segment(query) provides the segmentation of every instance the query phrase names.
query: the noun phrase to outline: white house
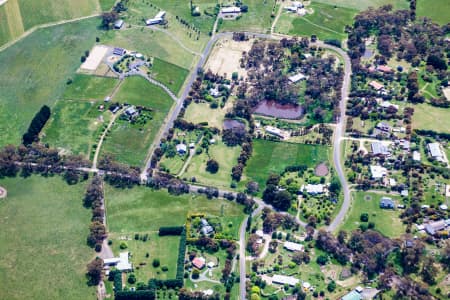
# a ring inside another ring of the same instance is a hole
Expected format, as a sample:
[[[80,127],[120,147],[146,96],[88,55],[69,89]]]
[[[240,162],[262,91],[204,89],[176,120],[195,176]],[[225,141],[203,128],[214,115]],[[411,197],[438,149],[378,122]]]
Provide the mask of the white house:
[[[290,133],[287,131],[271,126],[265,126],[264,128],[267,134],[268,133],[274,135],[283,139],[286,139],[290,137]]]
[[[237,14],[241,12],[241,9],[240,8],[235,6],[230,6],[232,7],[225,7],[221,9],[221,13],[224,14]]]
[[[427,146],[428,152],[429,150],[429,155],[433,158],[438,161],[443,162],[445,161],[444,157],[445,157],[443,152],[442,151],[439,143],[429,143]]]
[[[413,153],[412,157],[414,161],[421,161],[421,156],[420,152],[416,151],[413,151]]]
[[[131,271],[132,269],[132,264],[129,260],[129,252],[124,252],[120,253],[118,258],[111,258],[105,259],[103,260],[105,268],[106,267],[115,266],[118,270],[123,271]]]
[[[300,244],[287,241],[286,241],[283,246],[286,249],[290,251],[296,252],[297,251],[304,251],[304,246]]]
[[[306,75],[302,74],[303,73],[298,73],[298,74],[288,77],[289,81],[292,81],[290,82],[295,83],[301,80],[306,79]]]
[[[370,166],[370,170],[373,179],[380,179],[385,176],[387,175],[387,169],[383,167],[376,165],[372,165]]]
[[[272,282],[278,284],[283,284],[281,285],[287,284],[290,286],[295,286],[300,282],[299,279],[297,279],[291,276],[278,275],[274,275],[272,278]]]
[[[180,144],[176,145],[176,150],[178,154],[183,155],[187,152],[187,146],[184,144]]]
[[[324,193],[325,189],[325,185],[321,184],[308,184],[306,185],[302,185],[301,189],[302,191],[306,191],[309,194],[320,194]]]
[[[146,21],[146,25],[154,25],[162,23],[166,14],[166,12],[164,11],[160,11],[154,18],[148,19]]]

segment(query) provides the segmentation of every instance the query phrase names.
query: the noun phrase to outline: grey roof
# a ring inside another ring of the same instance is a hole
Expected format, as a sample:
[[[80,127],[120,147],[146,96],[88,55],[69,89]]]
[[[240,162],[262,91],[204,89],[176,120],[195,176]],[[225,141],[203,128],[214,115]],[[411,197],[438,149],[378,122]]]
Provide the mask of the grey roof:
[[[117,28],[121,28],[123,25],[124,21],[121,19],[117,20],[116,20],[114,24],[114,27]]]
[[[431,156],[437,158],[442,158],[443,156],[442,151],[441,151],[439,143],[429,143],[427,146]]]
[[[372,151],[374,155],[390,155],[389,149],[386,146],[379,142],[373,142],[371,145]]]
[[[387,197],[382,197],[380,201],[380,207],[383,208],[393,208],[395,207],[395,203],[394,202],[391,198]]]

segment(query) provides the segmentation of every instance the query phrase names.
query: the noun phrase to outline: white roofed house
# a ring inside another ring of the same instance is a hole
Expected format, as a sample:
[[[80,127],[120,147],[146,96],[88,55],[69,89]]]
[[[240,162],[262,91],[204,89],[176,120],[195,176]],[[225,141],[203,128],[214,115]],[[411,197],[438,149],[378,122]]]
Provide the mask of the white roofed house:
[[[371,148],[373,155],[380,156],[390,156],[391,154],[387,146],[386,146],[379,142],[372,142],[371,144]]]
[[[300,280],[294,277],[290,276],[278,275],[274,275],[272,278],[272,282],[276,284],[283,284],[281,285],[287,284],[290,286],[296,286],[300,281]]]
[[[301,191],[305,191],[309,194],[313,194],[313,195],[325,193],[325,185],[323,184],[308,184],[306,185],[302,185],[301,187]]]
[[[115,29],[121,29],[124,23],[125,22],[121,19],[119,19],[115,21],[114,26]]]
[[[278,137],[282,139],[288,139],[290,136],[290,132],[284,130],[271,126],[265,126],[264,128],[266,132],[267,133]]]
[[[289,81],[292,81],[290,82],[295,83],[301,80],[306,79],[306,75],[302,74],[303,73],[298,73],[298,74],[288,77]]]
[[[162,23],[164,20],[166,13],[165,11],[161,11],[153,18],[148,19],[145,21],[146,25],[154,25]]]
[[[132,271],[133,269],[132,264],[129,260],[129,252],[123,252],[119,254],[119,257],[109,258],[103,260],[104,264],[104,268],[108,268],[114,266],[120,271],[125,271],[123,272]]]
[[[380,179],[386,176],[387,174],[387,169],[381,166],[377,165],[371,165],[370,167],[370,171],[373,179]]]
[[[296,252],[299,251],[304,251],[304,246],[300,244],[287,241],[286,241],[283,246],[286,249],[290,251]]]
[[[179,144],[177,145],[176,146],[176,150],[178,154],[182,155],[186,154],[187,150],[187,146],[184,144]]]
[[[241,12],[241,11],[240,7],[232,6],[230,7],[224,7],[221,9],[221,13],[224,14],[237,14]]]
[[[445,162],[445,157],[443,151],[442,151],[439,143],[435,142],[436,143],[430,143],[427,145],[427,149],[430,157],[440,162]]]

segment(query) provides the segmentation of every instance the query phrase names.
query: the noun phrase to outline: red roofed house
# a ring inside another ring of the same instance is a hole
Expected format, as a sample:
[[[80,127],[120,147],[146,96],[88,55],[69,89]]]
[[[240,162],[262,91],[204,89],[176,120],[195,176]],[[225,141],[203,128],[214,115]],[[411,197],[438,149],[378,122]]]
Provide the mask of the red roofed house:
[[[388,67],[390,66],[383,65],[379,65],[377,68],[378,71],[385,73],[390,73],[392,72],[392,68]]]
[[[384,85],[376,81],[371,81],[369,84],[371,87],[378,91],[384,88]]]
[[[205,266],[205,262],[206,262],[205,258],[201,257],[197,257],[192,260],[192,265],[198,269],[202,270]]]

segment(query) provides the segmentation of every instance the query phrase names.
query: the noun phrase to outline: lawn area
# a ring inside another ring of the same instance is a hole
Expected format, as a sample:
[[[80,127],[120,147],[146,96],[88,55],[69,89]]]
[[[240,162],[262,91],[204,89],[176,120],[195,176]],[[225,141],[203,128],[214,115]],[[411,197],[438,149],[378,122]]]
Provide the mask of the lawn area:
[[[450,120],[449,116],[450,110],[445,108],[441,108],[432,106],[428,104],[418,104],[413,106],[414,110],[413,121],[413,128],[418,129],[435,130],[433,131],[439,132],[450,133]]]
[[[64,99],[77,100],[102,100],[113,92],[114,88],[118,82],[118,80],[113,78],[101,77],[77,74],[73,77],[71,85],[70,83],[64,92],[63,97]]]
[[[328,161],[328,147],[315,145],[297,144],[282,142],[277,142],[262,140],[253,140],[253,154],[249,160],[244,171],[244,175],[243,182],[254,181],[259,182],[260,190],[264,189],[266,181],[270,173],[281,173],[287,166],[302,165],[306,165],[309,167],[314,167],[321,162]]]
[[[402,223],[399,217],[401,211],[397,210],[380,209],[379,205],[381,197],[385,196],[393,199],[396,204],[402,204],[400,197],[387,194],[356,192],[352,194],[353,196],[353,200],[351,208],[347,215],[345,222],[342,224],[340,229],[351,231],[358,228],[361,223],[360,218],[361,213],[369,213],[369,222],[375,223],[375,230],[388,237],[398,237],[405,233],[405,227]],[[366,200],[364,196],[369,196],[370,200]]]
[[[179,66],[185,69],[190,69],[193,64],[195,56],[181,47],[167,34],[163,32],[151,30],[147,28],[130,28],[126,30],[121,30],[109,31],[105,33],[104,39],[101,40],[101,43],[134,50],[142,53],[147,56],[157,57],[171,63]]]
[[[175,94],[179,94],[182,87],[189,73],[189,70],[180,67],[176,65],[157,58],[154,58],[153,65],[151,69],[152,77],[169,87],[171,91]]]
[[[220,31],[240,31],[259,32],[266,33],[270,31],[270,28],[274,19],[271,17],[272,13],[276,14],[278,11],[278,5],[276,5],[274,0],[248,0],[244,2],[248,7],[248,12],[242,14],[241,18],[234,20],[224,20],[222,25],[220,27]]]
[[[100,6],[103,12],[104,11],[109,11],[114,5],[116,1],[117,0],[99,0]]]
[[[389,4],[393,5],[393,9],[409,9],[409,4],[407,0],[360,0],[356,1],[352,0],[316,0],[316,2],[319,2],[337,6],[350,8],[362,11],[367,9],[369,7],[378,7]]]
[[[33,117],[42,105],[46,104],[52,107],[56,100],[61,98],[65,88],[67,79],[72,76],[80,64],[80,57],[86,50],[91,48],[96,36],[100,32],[96,30],[99,20],[95,18],[39,30],[0,53],[0,63],[2,67],[0,71],[0,113],[2,117],[0,121],[0,146],[11,143],[18,144],[21,140],[22,135],[28,127]]]
[[[194,155],[191,160],[185,172],[182,176],[184,178],[190,178],[195,177],[197,181],[203,184],[214,186],[229,187],[231,183],[231,171],[233,166],[237,164],[237,159],[241,151],[241,147],[238,146],[234,147],[229,147],[216,137],[216,144],[210,145],[208,154],[204,151],[199,155]],[[206,164],[209,159],[215,159],[219,164],[219,169],[217,173],[213,174],[206,171]]]
[[[174,102],[161,88],[150,83],[141,77],[131,77],[126,79],[115,96],[113,100],[122,103],[127,103],[135,105],[141,105],[153,109],[151,113],[153,119],[142,127],[130,123],[126,121],[116,121],[111,131],[108,135],[102,147],[102,154],[109,153],[114,155],[117,161],[136,166],[141,165],[144,161],[149,147],[155,137]]]
[[[416,13],[418,17],[424,17],[431,18],[434,22],[439,24],[444,25],[450,22],[449,9],[450,11],[450,4],[448,0],[435,0],[431,1],[421,0],[417,0]]]
[[[204,213],[215,216],[224,216],[224,219],[228,218],[239,217],[240,221],[244,216],[242,206],[230,201],[217,199],[209,200],[205,196],[187,194],[180,196],[175,196],[171,195],[165,190],[155,190],[145,187],[137,187],[130,189],[116,189],[107,185],[105,195],[107,208],[108,228],[111,232],[118,233],[128,233],[156,231],[162,226],[180,226],[186,223],[187,213]],[[239,227],[240,222],[232,225]]]
[[[60,100],[55,106],[50,120],[47,124],[43,131],[44,133],[42,140],[44,143],[48,143],[51,147],[61,148],[70,153],[83,155],[88,159],[96,140],[100,135],[103,125],[107,125],[111,116],[109,111],[102,113],[98,111],[98,102],[94,102],[65,100]],[[103,119],[98,119],[101,115]]]
[[[85,189],[85,184],[69,186],[58,176],[45,178],[38,176],[32,176],[25,179],[20,177],[14,178],[0,179],[0,185],[6,188],[8,192],[7,199],[0,201],[0,225],[2,229],[0,233],[0,278],[2,285],[0,292],[0,299],[34,299],[38,300],[57,299],[96,299],[95,289],[87,286],[85,277],[86,265],[96,253],[86,245],[86,238],[91,217],[91,211],[82,207],[82,199]]]
[[[275,32],[286,34],[304,36],[310,36],[314,34],[321,40],[330,39],[344,40],[347,36],[344,31],[345,25],[351,25],[353,22],[353,18],[357,11],[353,9],[341,7],[336,7],[331,5],[320,3],[313,3],[307,7],[313,10],[313,14],[300,17],[294,14],[284,11],[275,27]]]
[[[223,123],[225,116],[226,112],[230,109],[230,105],[226,105],[223,109],[219,107],[215,109],[210,108],[210,104],[205,102],[199,103],[191,103],[187,108],[184,117],[185,120],[189,122],[193,122],[194,124],[198,124],[204,122],[208,122],[208,126],[217,128],[221,129],[223,127]],[[232,101],[230,98],[227,102],[227,104]]]

